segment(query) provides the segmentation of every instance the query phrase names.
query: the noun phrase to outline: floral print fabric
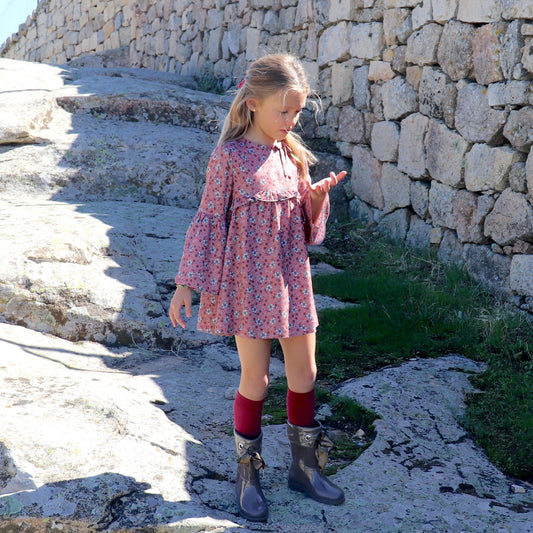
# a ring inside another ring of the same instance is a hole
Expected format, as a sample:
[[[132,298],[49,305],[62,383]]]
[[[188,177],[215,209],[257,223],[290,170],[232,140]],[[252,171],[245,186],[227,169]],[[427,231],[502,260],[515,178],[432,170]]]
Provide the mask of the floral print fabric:
[[[298,176],[297,168],[288,155],[286,146],[278,143],[271,148],[243,139],[225,142],[215,149],[208,164],[206,184],[200,206],[188,230],[176,282],[201,291],[198,330],[220,335],[236,335],[252,338],[279,338],[296,336],[314,332],[318,324],[313,295],[309,261],[306,243],[318,244],[323,240],[330,207],[327,196],[316,224],[311,224],[311,204],[307,186]]]

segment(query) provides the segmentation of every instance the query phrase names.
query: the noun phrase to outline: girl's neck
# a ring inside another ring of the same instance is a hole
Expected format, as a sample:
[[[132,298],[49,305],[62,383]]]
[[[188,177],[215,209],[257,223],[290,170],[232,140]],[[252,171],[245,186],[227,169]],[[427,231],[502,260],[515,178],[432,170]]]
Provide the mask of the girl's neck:
[[[272,139],[265,135],[264,135],[262,131],[253,126],[248,129],[249,130],[245,133],[244,138],[251,142],[269,147],[272,147],[280,143],[278,140]]]

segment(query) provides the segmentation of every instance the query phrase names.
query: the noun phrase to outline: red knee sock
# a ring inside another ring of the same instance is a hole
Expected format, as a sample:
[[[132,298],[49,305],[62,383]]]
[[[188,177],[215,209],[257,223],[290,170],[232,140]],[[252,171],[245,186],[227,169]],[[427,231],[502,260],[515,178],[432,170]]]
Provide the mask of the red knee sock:
[[[315,393],[314,389],[306,393],[296,393],[287,388],[287,414],[289,422],[294,425],[305,427],[314,427],[315,421]]]
[[[241,395],[238,391],[234,403],[234,420],[235,430],[244,437],[251,440],[257,438],[261,432],[261,419],[264,400],[258,401],[251,400]]]

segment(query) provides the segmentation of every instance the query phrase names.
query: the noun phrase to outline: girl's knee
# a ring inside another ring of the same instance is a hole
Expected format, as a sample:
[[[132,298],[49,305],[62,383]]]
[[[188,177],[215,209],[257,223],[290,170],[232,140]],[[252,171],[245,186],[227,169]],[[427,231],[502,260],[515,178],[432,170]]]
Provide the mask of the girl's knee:
[[[269,385],[269,375],[249,373],[244,371],[241,375],[240,385],[239,389],[243,395],[251,399],[257,400],[262,399],[266,396]]]

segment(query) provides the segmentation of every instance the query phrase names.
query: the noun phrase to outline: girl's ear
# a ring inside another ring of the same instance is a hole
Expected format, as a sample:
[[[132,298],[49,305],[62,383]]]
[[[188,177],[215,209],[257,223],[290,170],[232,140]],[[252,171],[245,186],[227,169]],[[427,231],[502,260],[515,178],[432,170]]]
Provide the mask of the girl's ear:
[[[246,105],[251,112],[255,112],[257,107],[257,100],[252,98],[253,99],[248,99],[245,101]]]

